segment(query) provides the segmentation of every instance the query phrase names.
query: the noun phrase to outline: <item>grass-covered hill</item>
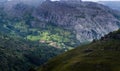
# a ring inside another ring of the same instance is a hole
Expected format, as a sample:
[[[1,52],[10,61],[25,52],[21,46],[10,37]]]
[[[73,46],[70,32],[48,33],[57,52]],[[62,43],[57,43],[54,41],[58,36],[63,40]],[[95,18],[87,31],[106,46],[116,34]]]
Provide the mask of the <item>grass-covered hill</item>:
[[[47,60],[63,52],[63,50],[61,49],[55,48],[46,44],[34,42],[32,41],[25,40],[21,38],[15,37],[11,37],[5,34],[2,34],[1,32],[0,37],[0,71],[28,71],[31,67],[35,67],[40,65],[47,61],[49,61]]]
[[[75,49],[74,49],[54,58],[39,68],[37,71],[120,71],[120,30],[110,33],[104,37],[101,38],[101,40],[95,41],[88,45],[81,46]]]

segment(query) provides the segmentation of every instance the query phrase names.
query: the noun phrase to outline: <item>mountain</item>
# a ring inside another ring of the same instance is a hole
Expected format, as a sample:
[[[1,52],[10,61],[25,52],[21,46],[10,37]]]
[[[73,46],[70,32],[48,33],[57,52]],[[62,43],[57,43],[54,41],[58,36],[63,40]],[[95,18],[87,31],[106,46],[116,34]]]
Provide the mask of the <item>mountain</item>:
[[[49,21],[58,26],[62,26],[64,28],[69,30],[73,32],[75,32],[76,36],[77,39],[82,43],[88,41],[88,42],[93,40],[94,39],[98,39],[102,36],[112,31],[119,29],[120,25],[119,27],[120,22],[119,20],[120,16],[120,12],[116,13],[117,12],[103,5],[91,2],[85,2],[73,3],[65,1],[55,2],[49,2],[45,1],[47,2],[43,2],[38,9],[36,15],[37,13],[37,17],[38,15],[40,20],[41,19],[45,21]]]
[[[98,2],[104,5],[108,6],[113,9],[118,10],[120,11],[120,1],[102,1]]]
[[[112,31],[116,30],[120,28],[120,13],[100,4],[95,3],[91,2],[81,2],[81,1],[77,3],[78,0],[77,0],[73,3],[71,1],[55,1],[53,2],[49,0],[45,1],[40,4],[36,6],[30,5],[23,2],[15,1],[15,3],[14,0],[3,3],[3,5],[0,5],[0,31],[2,34],[0,35],[2,40],[1,39],[0,46],[0,56],[1,54],[0,60],[1,58],[0,69],[2,71],[25,71],[29,69],[31,67],[38,66],[44,63],[53,57],[58,55],[59,54],[67,51],[73,49],[79,45],[87,44],[93,40],[94,39],[98,39],[108,33]],[[4,38],[5,35],[7,35],[7,39],[6,37]],[[30,4],[31,2],[31,0],[30,0]],[[9,47],[9,49],[6,48]],[[24,0],[27,1],[29,0]]]
[[[80,42],[76,39],[75,33],[74,33],[59,26],[52,24],[52,22],[42,21],[42,19],[39,20],[37,15],[36,17],[36,10],[37,10],[34,6],[30,6],[26,4],[22,3],[18,3],[13,5],[5,3],[4,6],[0,6],[0,45],[0,71],[27,71],[32,67],[36,67],[43,64],[44,63],[53,57],[68,50],[72,49],[77,46]]]
[[[49,45],[59,48],[66,49],[70,49],[75,46],[76,46],[80,43],[76,38],[76,37],[75,33],[72,32],[61,27],[57,25],[54,25],[52,22],[44,20],[40,18],[39,17],[36,12],[37,12],[37,9],[31,6],[27,5],[23,3],[20,3],[16,4],[10,8],[8,5],[8,7],[6,6],[2,8],[1,9],[0,14],[1,12],[1,19],[0,17],[1,23],[1,27],[0,29],[2,33],[6,33],[10,35],[8,36],[17,36],[22,38],[25,39],[32,41],[47,43]]]
[[[67,52],[52,59],[45,64],[39,68],[38,69],[37,71],[120,71],[120,59],[119,61],[120,55],[120,30],[112,32],[107,35],[106,34],[104,38],[103,36],[100,40],[97,40],[88,45],[81,46],[77,48]]]
[[[7,18],[17,19],[18,20],[24,22],[29,26],[33,28],[39,27],[40,28],[46,28],[48,25],[60,27],[65,30],[70,32],[75,38],[75,39],[79,40],[79,43],[84,43],[92,41],[94,39],[98,39],[108,33],[112,31],[116,30],[120,28],[120,12],[115,11],[103,5],[91,2],[79,2],[77,1],[79,0],[73,1],[77,3],[72,3],[71,0],[65,1],[57,1],[53,2],[48,0],[49,1],[45,1],[41,4],[35,8],[32,7],[23,3],[18,3],[12,6],[8,6],[12,4],[6,4],[3,10],[4,11]],[[40,35],[35,35],[38,36]],[[27,35],[26,36],[27,38]]]

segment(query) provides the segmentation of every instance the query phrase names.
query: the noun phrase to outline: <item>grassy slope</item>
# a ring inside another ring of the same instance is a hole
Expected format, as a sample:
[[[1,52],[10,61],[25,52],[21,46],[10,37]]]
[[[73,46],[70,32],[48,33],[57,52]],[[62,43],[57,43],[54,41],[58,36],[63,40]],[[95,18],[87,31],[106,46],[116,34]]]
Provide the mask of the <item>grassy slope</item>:
[[[37,70],[40,71],[120,71],[120,43],[119,43],[120,41],[118,36],[120,32],[120,31],[112,33],[111,33],[100,40],[92,43],[88,45],[82,46],[70,51],[63,54],[51,60],[47,63]]]

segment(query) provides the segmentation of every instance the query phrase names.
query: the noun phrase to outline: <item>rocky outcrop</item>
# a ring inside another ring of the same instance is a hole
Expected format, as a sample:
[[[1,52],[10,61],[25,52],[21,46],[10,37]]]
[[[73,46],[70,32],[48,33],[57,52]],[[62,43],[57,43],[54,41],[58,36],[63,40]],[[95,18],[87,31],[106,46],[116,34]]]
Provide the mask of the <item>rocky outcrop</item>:
[[[12,7],[6,7],[5,5],[6,13],[7,11],[9,15],[21,17],[24,15],[29,13],[31,15],[39,21],[35,22],[37,21],[30,21],[30,24],[35,27],[45,27],[45,25],[51,24],[53,25],[60,26],[67,30],[71,30],[70,31],[75,33],[76,34],[76,38],[82,43],[84,42],[91,41],[94,39],[98,39],[108,33],[112,31],[114,31],[120,28],[120,23],[119,19],[120,17],[120,13],[109,8],[103,5],[91,2],[82,2],[79,0],[74,1],[77,3],[72,3],[71,0],[65,0],[66,2],[63,2],[64,0],[58,1],[53,2],[49,0],[47,0],[35,8],[34,9],[28,5],[27,5],[23,3],[16,4]],[[78,2],[79,1],[81,2]]]
[[[36,12],[38,13],[36,13],[39,17],[39,19],[41,19],[45,21],[49,21],[59,26],[61,26],[65,28],[66,29],[68,29],[76,33],[76,38],[79,39],[80,42],[92,41],[93,39],[97,39],[106,34],[112,31],[119,29],[120,25],[119,26],[120,22],[115,16],[115,13],[113,14],[114,11],[105,6],[104,6],[100,4],[89,2],[82,2],[79,4],[72,4],[60,2],[46,2],[42,3]]]

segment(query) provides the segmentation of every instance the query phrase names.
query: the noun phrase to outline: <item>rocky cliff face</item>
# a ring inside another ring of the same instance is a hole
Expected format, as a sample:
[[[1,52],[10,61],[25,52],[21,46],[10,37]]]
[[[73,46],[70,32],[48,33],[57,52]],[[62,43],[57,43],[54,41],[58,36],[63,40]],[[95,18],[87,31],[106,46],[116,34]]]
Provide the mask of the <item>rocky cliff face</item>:
[[[9,15],[22,17],[24,15],[30,13],[30,15],[31,15],[42,23],[39,23],[35,21],[30,21],[30,24],[35,27],[35,25],[42,27],[46,27],[44,26],[49,24],[47,23],[49,22],[54,25],[63,27],[64,29],[69,30],[74,33],[76,34],[76,38],[81,42],[93,41],[91,40],[95,39],[99,39],[102,36],[112,31],[116,30],[120,28],[120,20],[119,22],[120,17],[120,13],[113,10],[107,7],[100,4],[95,3],[91,2],[82,2],[79,0],[80,2],[77,3],[77,2],[78,0],[75,1],[76,3],[73,3],[69,1],[63,2],[64,0],[52,2],[48,0],[47,0],[41,4],[34,9],[31,7],[27,5],[22,3],[16,4],[10,8],[11,7],[7,6],[12,4],[8,4],[5,7],[6,13],[7,11]]]
[[[120,27],[119,24],[120,26],[120,21],[116,18],[115,14],[116,15],[113,10],[112,10],[107,7],[100,4],[89,2],[81,2],[80,4],[76,4],[72,3],[74,4],[59,2],[45,2],[43,3],[38,8],[36,12],[38,13],[36,13],[39,17],[39,19],[41,19],[45,21],[49,21],[55,24],[56,25],[64,27],[66,29],[68,29],[74,32],[75,34],[76,32],[76,38],[79,39],[80,42],[84,42],[94,40],[92,39],[97,39],[106,34],[109,32],[116,30]],[[118,14],[117,16],[119,16]]]

